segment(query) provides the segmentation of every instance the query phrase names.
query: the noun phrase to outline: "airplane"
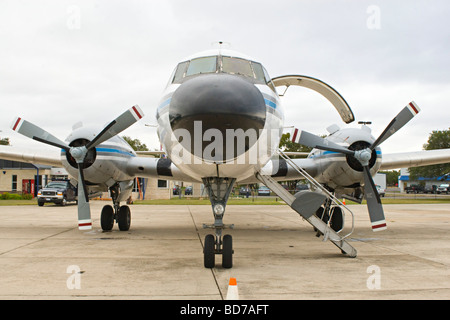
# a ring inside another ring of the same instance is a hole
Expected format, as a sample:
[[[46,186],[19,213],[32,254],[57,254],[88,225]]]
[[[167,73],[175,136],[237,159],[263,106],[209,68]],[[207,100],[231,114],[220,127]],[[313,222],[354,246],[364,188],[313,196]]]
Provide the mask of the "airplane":
[[[389,154],[382,154],[380,145],[418,114],[420,109],[416,103],[410,102],[398,113],[376,139],[368,126],[341,129],[336,125],[328,127],[330,135],[324,138],[296,129],[291,137],[294,141],[314,148],[306,158],[290,159],[278,147],[284,128],[284,113],[277,87],[301,86],[315,91],[324,96],[335,108],[344,122],[348,124],[354,121],[354,114],[347,102],[335,89],[319,79],[300,75],[290,75],[272,78],[261,63],[250,57],[232,50],[220,48],[197,53],[180,61],[170,77],[156,111],[157,133],[166,158],[140,157],[118,134],[144,117],[142,109],[136,105],[128,109],[102,129],[79,126],[75,126],[69,136],[63,141],[28,121],[18,117],[12,123],[12,130],[39,142],[54,146],[61,150],[59,157],[8,151],[4,148],[0,149],[0,159],[63,166],[78,182],[78,225],[80,230],[89,230],[93,227],[88,195],[93,191],[110,191],[113,205],[104,205],[100,217],[101,228],[106,231],[112,230],[115,221],[121,231],[129,230],[131,222],[130,207],[121,204],[130,196],[134,177],[143,177],[203,183],[210,199],[214,222],[203,227],[213,229],[215,233],[206,235],[203,248],[204,268],[215,268],[215,255],[222,255],[222,268],[233,267],[233,245],[231,234],[223,235],[223,230],[234,226],[223,223],[227,202],[234,185],[245,183],[263,183],[279,196],[318,232],[349,256],[356,257],[356,251],[342,235],[347,207],[336,198],[343,196],[360,203],[365,196],[373,231],[379,231],[387,229],[383,208],[372,177],[380,170],[445,163],[450,161],[450,149]],[[307,179],[314,187],[292,195],[282,188],[278,181]]]

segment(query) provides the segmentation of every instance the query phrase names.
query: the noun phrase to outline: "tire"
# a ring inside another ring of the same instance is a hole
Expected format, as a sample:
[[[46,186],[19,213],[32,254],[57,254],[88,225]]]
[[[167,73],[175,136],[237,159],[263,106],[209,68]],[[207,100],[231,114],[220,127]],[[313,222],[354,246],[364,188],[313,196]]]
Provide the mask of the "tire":
[[[45,202],[41,201],[38,201],[38,206],[44,206]]]
[[[101,215],[101,227],[103,231],[111,231],[113,227],[114,223],[114,210],[111,205],[106,205],[102,208]]]
[[[215,239],[214,235],[210,234],[209,234],[205,236],[204,251],[204,267],[207,268],[214,268],[215,264]]]
[[[128,206],[125,205],[120,207],[118,215],[118,222],[119,230],[122,231],[128,231],[130,227],[131,223],[131,214],[130,210]]]
[[[344,220],[343,217],[342,209],[339,207],[334,207],[332,210],[332,214],[330,223],[330,227],[336,232],[340,231],[343,227]]]
[[[233,257],[232,240],[232,236],[230,235],[226,235],[223,237],[222,258],[222,267],[225,268],[232,268],[233,264]]]

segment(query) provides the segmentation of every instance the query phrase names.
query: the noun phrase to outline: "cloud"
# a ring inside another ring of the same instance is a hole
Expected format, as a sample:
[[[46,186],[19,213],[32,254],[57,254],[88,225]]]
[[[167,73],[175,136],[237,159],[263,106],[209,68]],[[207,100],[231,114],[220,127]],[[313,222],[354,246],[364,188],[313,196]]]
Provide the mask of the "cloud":
[[[132,105],[139,104],[146,114],[142,122],[127,130],[126,134],[139,139],[150,147],[159,148],[154,128],[144,127],[144,123],[155,123],[154,117],[161,94],[173,69],[180,59],[193,53],[211,48],[211,42],[228,41],[233,48],[262,61],[273,77],[285,74],[299,74],[312,76],[327,82],[340,92],[350,104],[357,118],[373,120],[373,133],[378,134],[396,113],[411,100],[415,100],[423,110],[411,123],[382,146],[387,150],[398,151],[399,144],[408,151],[420,149],[432,130],[447,128],[450,117],[446,94],[449,87],[449,29],[447,19],[450,7],[446,1],[395,1],[305,1],[283,0],[275,3],[271,1],[145,1],[141,0],[123,1],[67,1],[63,0],[31,1],[4,0],[0,4],[0,113],[0,134],[10,136],[13,143],[22,139],[9,130],[9,125],[16,114],[22,116],[62,138],[67,136],[73,124],[79,121],[89,124],[103,125]],[[302,126],[314,132],[323,133],[328,125],[335,122],[344,125],[333,108],[320,96],[292,87],[284,99],[287,123]],[[367,11],[371,5],[379,9],[379,29],[370,29],[367,23],[374,11]]]

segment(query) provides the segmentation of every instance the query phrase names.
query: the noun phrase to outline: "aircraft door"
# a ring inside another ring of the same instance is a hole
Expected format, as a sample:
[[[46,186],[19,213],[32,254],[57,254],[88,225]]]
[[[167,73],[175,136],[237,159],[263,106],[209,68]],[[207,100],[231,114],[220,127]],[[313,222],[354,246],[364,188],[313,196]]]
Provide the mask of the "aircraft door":
[[[287,75],[278,77],[271,79],[275,87],[285,86],[286,88],[284,93],[279,95],[282,96],[286,93],[287,89],[291,86],[299,86],[307,88],[316,91],[328,100],[335,107],[342,119],[346,123],[350,123],[355,120],[354,115],[350,107],[343,97],[333,88],[324,82],[320,80],[311,77],[299,75]]]

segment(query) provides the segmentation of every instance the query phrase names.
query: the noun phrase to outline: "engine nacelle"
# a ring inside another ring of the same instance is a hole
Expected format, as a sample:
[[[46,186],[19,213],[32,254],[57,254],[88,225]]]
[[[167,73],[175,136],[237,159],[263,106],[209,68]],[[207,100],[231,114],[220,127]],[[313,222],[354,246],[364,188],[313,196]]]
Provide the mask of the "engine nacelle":
[[[314,149],[309,156],[319,163],[319,175],[314,178],[319,182],[325,184],[332,189],[353,188],[357,188],[364,184],[363,168],[360,162],[354,156],[336,152]],[[370,128],[364,126],[360,129],[352,128],[339,130],[335,131],[325,139],[343,146],[355,151],[366,149],[376,140],[371,134]],[[369,162],[370,172],[373,177],[381,166],[381,150],[378,146],[372,152]]]
[[[96,185],[103,189],[111,186],[120,181],[131,180],[135,178],[126,174],[126,167],[129,159],[136,156],[135,152],[124,139],[118,136],[115,136],[95,147],[89,150],[83,163],[84,173],[84,177],[88,185]],[[66,141],[70,147],[78,147],[83,146],[92,140],[99,131],[96,128],[82,127],[74,130],[66,139]],[[61,159],[65,168],[70,175],[76,178],[78,175],[78,164],[70,154],[64,150],[61,150]]]

